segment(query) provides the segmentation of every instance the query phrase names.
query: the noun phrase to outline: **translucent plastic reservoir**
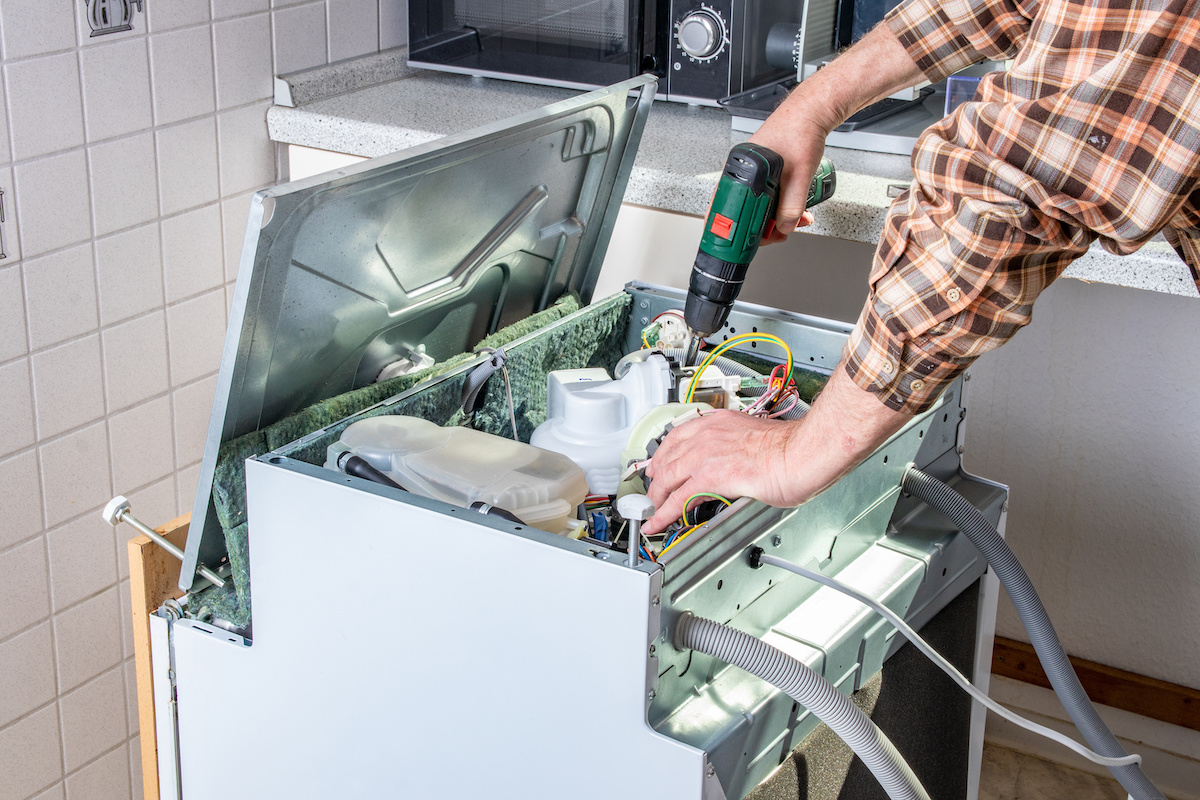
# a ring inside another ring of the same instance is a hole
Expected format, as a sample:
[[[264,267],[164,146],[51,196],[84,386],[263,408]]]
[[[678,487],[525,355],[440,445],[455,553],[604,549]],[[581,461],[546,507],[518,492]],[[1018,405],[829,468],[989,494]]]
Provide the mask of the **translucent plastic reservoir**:
[[[363,458],[409,491],[463,507],[479,500],[512,512],[531,526],[556,533],[568,533],[578,505],[584,502],[588,486],[583,470],[564,455],[480,431],[459,427],[442,427],[423,419],[400,415],[375,417],[351,424],[328,449],[326,467],[336,469],[337,456],[348,450]]]

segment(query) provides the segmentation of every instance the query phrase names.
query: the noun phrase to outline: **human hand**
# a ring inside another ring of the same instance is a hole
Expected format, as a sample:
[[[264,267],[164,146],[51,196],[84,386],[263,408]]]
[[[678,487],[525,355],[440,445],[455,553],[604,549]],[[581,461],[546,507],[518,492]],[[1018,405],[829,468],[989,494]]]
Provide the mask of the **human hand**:
[[[775,213],[775,227],[762,240],[763,245],[785,241],[789,234],[814,222],[813,213],[806,209],[806,203],[814,176],[824,152],[824,142],[828,132],[818,123],[805,121],[798,124],[790,117],[781,117],[777,123],[772,116],[748,141],[767,147],[783,157],[784,165],[780,183],[779,198]]]
[[[656,513],[642,527],[646,533],[658,533],[684,514],[684,504],[692,495],[703,492],[717,493],[729,498],[749,496],[777,506],[795,505],[805,499],[785,484],[784,458],[791,435],[798,423],[759,419],[739,412],[727,410],[712,413],[686,423],[673,430],[655,453],[646,473],[651,480],[648,495],[655,502]]]

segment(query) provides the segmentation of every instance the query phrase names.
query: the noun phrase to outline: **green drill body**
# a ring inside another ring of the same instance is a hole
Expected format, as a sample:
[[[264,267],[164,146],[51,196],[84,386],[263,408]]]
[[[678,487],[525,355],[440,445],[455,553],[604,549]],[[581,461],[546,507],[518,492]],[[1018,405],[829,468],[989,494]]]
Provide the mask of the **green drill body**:
[[[688,355],[688,364],[693,362],[701,338],[711,335],[721,328],[743,284],[748,265],[755,255],[763,237],[773,226],[783,162],[779,155],[762,146],[747,143],[735,146],[730,152],[716,190],[693,267],[685,309],[685,321],[693,337]],[[811,208],[831,196],[837,182],[832,162],[823,158],[812,182],[806,206]]]

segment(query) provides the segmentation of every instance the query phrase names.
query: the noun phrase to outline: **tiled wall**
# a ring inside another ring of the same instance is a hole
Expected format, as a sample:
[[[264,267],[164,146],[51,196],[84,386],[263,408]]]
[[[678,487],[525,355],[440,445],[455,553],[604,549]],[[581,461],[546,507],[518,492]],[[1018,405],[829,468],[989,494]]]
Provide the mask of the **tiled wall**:
[[[142,796],[131,642],[126,527],[113,531],[98,514],[116,492],[129,495],[136,515],[157,525],[191,508],[250,194],[275,180],[275,156],[264,125],[274,75],[404,43],[403,3],[391,0],[145,0],[131,31],[92,37],[84,0],[4,0],[0,6],[0,182],[4,257],[0,267],[0,800],[36,797],[99,800]]]

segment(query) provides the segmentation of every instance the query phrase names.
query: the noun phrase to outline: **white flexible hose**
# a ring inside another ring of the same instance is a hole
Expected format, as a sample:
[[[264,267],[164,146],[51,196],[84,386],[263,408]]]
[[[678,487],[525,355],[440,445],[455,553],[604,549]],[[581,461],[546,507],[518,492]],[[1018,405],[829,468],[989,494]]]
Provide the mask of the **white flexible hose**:
[[[1083,745],[1058,732],[1026,719],[996,702],[975,686],[955,667],[935,650],[898,615],[872,598],[833,578],[777,557],[763,553],[759,558],[760,562],[792,572],[840,592],[867,606],[886,619],[910,642],[953,680],[957,685],[990,710],[1005,719],[1027,730],[1059,743],[1100,766],[1110,767],[1141,763],[1141,756],[1134,754],[1119,758],[1101,756]]]

